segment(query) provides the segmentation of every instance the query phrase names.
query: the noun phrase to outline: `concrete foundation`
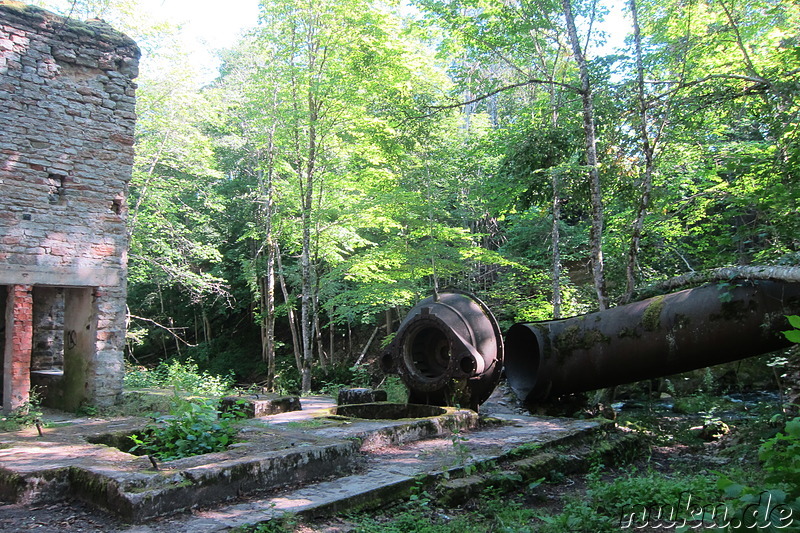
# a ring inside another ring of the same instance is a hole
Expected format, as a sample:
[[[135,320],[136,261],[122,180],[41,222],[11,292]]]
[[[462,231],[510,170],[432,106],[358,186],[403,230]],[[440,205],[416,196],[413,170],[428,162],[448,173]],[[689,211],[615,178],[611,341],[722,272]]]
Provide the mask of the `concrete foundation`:
[[[477,464],[492,463],[492,470],[513,468],[527,477],[538,478],[553,469],[574,470],[580,461],[568,450],[520,463],[530,452],[577,445],[589,436],[613,430],[613,423],[594,420],[575,420],[499,414],[482,424],[474,411],[438,407],[437,414],[420,418],[366,419],[338,415],[332,398],[302,398],[305,409],[242,421],[237,443],[225,451],[161,463],[156,470],[148,457],[138,457],[113,447],[146,423],[146,419],[76,420],[43,430],[41,438],[34,429],[0,435],[0,500],[39,504],[75,497],[114,514],[124,522],[144,525],[120,527],[119,532],[212,532],[267,521],[288,512],[327,514],[352,509],[381,506],[419,490],[420,484],[440,486],[426,489],[445,498],[456,499],[493,481],[474,477]],[[385,411],[401,415],[411,413],[387,405]],[[178,513],[192,508],[192,514]]]

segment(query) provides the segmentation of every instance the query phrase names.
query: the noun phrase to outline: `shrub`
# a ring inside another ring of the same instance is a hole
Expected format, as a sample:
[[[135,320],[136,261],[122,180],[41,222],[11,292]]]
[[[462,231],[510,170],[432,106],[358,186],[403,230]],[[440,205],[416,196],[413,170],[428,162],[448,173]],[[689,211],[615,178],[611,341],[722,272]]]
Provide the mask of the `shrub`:
[[[152,455],[163,461],[171,460],[224,450],[232,443],[237,430],[232,424],[233,420],[239,417],[239,413],[220,413],[216,402],[209,400],[186,400],[175,398],[168,416],[156,416],[154,422],[146,426],[142,434],[130,436],[135,445],[129,452],[145,455]]]
[[[600,476],[600,468],[596,468],[587,478],[588,489],[584,497],[569,500],[561,514],[541,517],[545,525],[541,530],[547,532],[558,532],[565,531],[594,533],[619,531],[621,527],[641,528],[644,524],[637,523],[656,518],[660,521],[667,520],[670,513],[674,513],[672,520],[688,519],[686,510],[681,505],[686,502],[687,495],[691,495],[693,501],[708,501],[716,495],[708,478],[701,476],[682,476],[678,478],[669,478],[655,472],[640,474],[634,473],[609,481]]]
[[[800,316],[796,315],[786,316],[790,324],[794,329],[783,332],[784,336],[789,340],[794,343],[800,344]]]
[[[735,512],[724,525],[727,531],[750,531],[755,528],[767,531],[797,531],[796,518],[800,513],[800,418],[796,418],[786,423],[785,430],[764,442],[759,449],[759,458],[763,463],[765,482],[769,484],[767,489],[756,488],[735,482],[726,476],[720,475],[717,485],[729,502],[733,504]],[[717,518],[712,516],[707,518],[711,521]]]
[[[41,398],[38,392],[35,388],[31,388],[28,400],[8,414],[0,419],[0,431],[13,431],[25,427],[34,426],[37,422],[41,423],[42,412],[41,411]]]
[[[214,396],[221,396],[229,392],[233,384],[233,378],[231,374],[224,377],[210,374],[205,371],[200,371],[197,365],[192,359],[188,359],[184,362],[175,359],[168,361],[162,361],[153,371],[143,367],[136,367],[127,369],[124,379],[124,385],[128,388],[170,388],[186,392],[190,394]]]

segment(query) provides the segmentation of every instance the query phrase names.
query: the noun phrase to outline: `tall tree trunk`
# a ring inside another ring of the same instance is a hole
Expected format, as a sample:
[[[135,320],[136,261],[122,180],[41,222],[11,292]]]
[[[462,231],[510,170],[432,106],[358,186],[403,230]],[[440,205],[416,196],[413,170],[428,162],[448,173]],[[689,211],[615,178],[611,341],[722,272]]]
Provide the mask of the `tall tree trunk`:
[[[264,239],[255,257],[265,256],[264,274],[260,281],[261,336],[262,346],[262,361],[266,363],[267,369],[267,377],[266,384],[267,390],[272,390],[274,385],[275,369],[275,325],[276,321],[275,304],[275,292],[276,278],[275,271],[276,251],[274,229],[274,218],[276,214],[274,183],[275,133],[278,123],[274,119],[268,132],[268,141],[266,153],[266,171],[260,167],[258,171],[258,193],[257,212],[264,230]],[[278,94],[276,86],[272,96],[272,106],[273,110],[278,106]]]
[[[205,307],[201,305],[201,314],[203,329],[204,340],[206,343],[210,343],[212,339],[211,331],[211,326],[210,321],[208,317],[207,311]]]
[[[265,255],[264,275],[259,278],[259,285],[261,318],[260,322],[262,353],[262,361],[267,365],[267,389],[272,390],[274,384],[275,368],[275,285],[276,281],[275,270],[275,251],[273,225],[273,219],[275,214],[273,182],[273,148],[272,131],[270,135],[270,139],[268,151],[268,167],[267,172],[259,171],[259,213],[265,234],[263,242],[255,257]]]
[[[298,331],[297,322],[291,295],[288,290],[285,277],[280,250],[277,244],[275,244],[275,255],[278,272],[278,277],[285,303],[286,303],[288,320],[291,334],[293,351],[298,372],[302,373],[303,367],[303,361],[300,349],[300,336]]]
[[[347,328],[347,348],[346,359],[349,360],[353,357],[353,352],[352,325],[348,319]]]
[[[626,269],[626,292],[622,301],[629,302],[635,289],[636,281],[635,272],[643,229],[646,212],[649,205],[652,188],[653,160],[653,149],[648,131],[649,122],[645,97],[644,80],[644,71],[642,57],[641,37],[636,0],[630,0],[630,6],[632,17],[634,34],[635,57],[637,77],[637,99],[639,119],[639,131],[641,147],[645,162],[641,188],[642,192],[632,230],[631,242],[628,254]]]
[[[557,169],[551,169],[551,182],[553,198],[552,211],[553,218],[552,233],[552,281],[553,303],[553,319],[559,319],[562,315],[562,302],[561,279],[562,266],[560,256],[560,228],[561,206],[560,183],[559,174]],[[550,84],[548,88],[549,92],[551,109],[551,123],[554,128],[558,126],[559,109],[556,84]],[[554,74],[551,78],[555,78]],[[555,74],[555,67],[553,73]]]
[[[303,363],[301,373],[301,389],[303,393],[311,392],[311,371],[313,364],[313,345],[312,295],[313,287],[311,260],[311,232],[313,201],[313,191],[316,149],[316,106],[313,95],[309,93],[308,100],[309,119],[307,153],[306,163],[301,177],[302,183],[302,239],[301,262],[301,332]]]
[[[561,318],[562,308],[561,278],[560,245],[560,203],[561,201],[558,171],[551,168],[552,180],[553,204],[552,249],[553,247],[552,279],[553,301],[553,318],[557,319]]]
[[[301,312],[300,317],[301,335],[302,357],[301,382],[301,389],[303,393],[307,393],[311,391],[311,370],[313,363],[312,340],[312,325],[311,292],[312,288],[310,280],[310,259],[308,253],[308,248],[309,228],[305,226],[304,221],[301,260]]]
[[[322,329],[320,321],[319,302],[319,287],[317,281],[312,297],[314,324],[314,335],[317,347],[317,351],[321,367],[323,371],[326,369],[331,361],[324,348],[323,342]]]
[[[333,320],[331,320],[329,326],[329,347],[330,361],[332,365],[336,365],[335,348],[335,326]]]
[[[562,0],[562,6],[573,55],[579,70],[581,89],[583,124],[585,139],[586,160],[588,171],[592,211],[591,216],[590,239],[592,267],[592,276],[600,310],[608,309],[608,299],[606,289],[603,254],[603,211],[602,194],[597,159],[595,126],[593,104],[593,94],[589,75],[588,64],[579,40],[571,4],[571,0]]]
[[[666,117],[672,102],[672,97],[668,97],[664,105],[665,111],[656,131],[651,134],[652,121],[648,111],[648,105],[645,92],[645,88],[642,43],[637,5],[637,0],[630,0],[630,4],[634,33],[634,40],[637,83],[637,106],[639,118],[639,139],[644,160],[644,167],[641,187],[642,191],[632,229],[631,241],[626,266],[626,291],[622,301],[629,302],[633,295],[636,285],[636,276],[635,272],[643,233],[645,217],[651,201],[656,154],[667,121]]]
[[[273,390],[276,369],[275,358],[275,326],[276,322],[275,299],[275,285],[276,281],[275,268],[275,247],[271,238],[268,242],[267,268],[266,277],[266,291],[267,295],[265,312],[266,316],[266,341],[265,349],[267,357],[268,390]]]

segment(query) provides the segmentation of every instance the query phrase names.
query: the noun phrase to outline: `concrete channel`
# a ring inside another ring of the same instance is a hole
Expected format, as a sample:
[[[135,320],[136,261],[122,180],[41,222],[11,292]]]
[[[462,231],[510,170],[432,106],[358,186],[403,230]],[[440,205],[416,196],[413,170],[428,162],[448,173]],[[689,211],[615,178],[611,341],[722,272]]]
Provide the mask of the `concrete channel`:
[[[371,414],[338,412],[331,398],[303,398],[303,410],[255,418],[244,422],[237,442],[226,451],[161,463],[156,471],[147,457],[139,457],[100,442],[114,442],[109,436],[131,434],[148,422],[143,417],[111,420],[77,419],[44,428],[41,437],[35,428],[0,435],[0,499],[30,505],[76,498],[115,515],[134,533],[170,531],[212,532],[268,521],[288,512],[313,516],[380,506],[409,495],[422,486],[436,486],[441,496],[455,501],[503,476],[510,470],[539,476],[542,470],[571,468],[557,454],[540,452],[612,431],[613,423],[599,420],[578,420],[500,413],[488,418],[466,409],[436,408],[436,412],[415,412],[416,418],[375,418],[391,411],[392,404],[376,404]]]

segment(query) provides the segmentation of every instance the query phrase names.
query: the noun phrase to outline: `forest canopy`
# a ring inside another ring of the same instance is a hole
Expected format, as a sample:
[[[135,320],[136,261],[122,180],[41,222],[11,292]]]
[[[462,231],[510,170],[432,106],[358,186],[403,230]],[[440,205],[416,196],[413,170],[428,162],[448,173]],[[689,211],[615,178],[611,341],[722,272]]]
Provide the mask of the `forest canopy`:
[[[263,0],[254,27],[223,55],[218,77],[201,85],[177,42],[179,27],[146,12],[135,0],[78,0],[39,3],[77,18],[102,17],[137,40],[144,52],[137,98],[136,158],[129,199],[129,357],[141,365],[190,356],[205,369],[278,388],[310,390],[314,380],[338,367],[350,367],[362,352],[388,338],[410,306],[433,290],[451,287],[474,293],[488,304],[505,328],[514,322],[572,315],[629,301],[644,287],[687,272],[736,265],[800,266],[800,4],[792,0],[627,0],[623,28],[604,23],[610,8],[597,0],[413,0],[403,3],[362,0]],[[607,51],[604,31],[626,34],[624,48]]]

